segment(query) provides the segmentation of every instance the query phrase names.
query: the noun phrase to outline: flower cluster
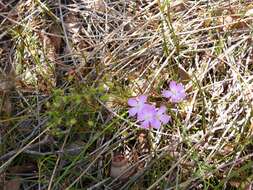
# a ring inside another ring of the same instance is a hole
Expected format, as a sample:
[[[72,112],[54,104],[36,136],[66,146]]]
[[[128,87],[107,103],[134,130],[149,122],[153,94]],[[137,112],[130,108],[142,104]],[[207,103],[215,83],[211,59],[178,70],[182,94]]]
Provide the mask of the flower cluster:
[[[144,128],[148,128],[153,127],[157,129],[159,129],[161,125],[162,124],[166,124],[169,122],[170,118],[165,112],[166,112],[166,108],[165,106],[161,106],[161,107],[157,109],[155,106],[148,103],[147,102],[147,96],[143,95],[141,95],[135,98],[130,98],[128,101],[129,106],[131,106],[131,108],[129,110],[129,114],[130,116],[134,116],[137,115],[137,119],[141,122],[141,127]]]
[[[128,101],[128,105],[132,108],[129,109],[129,115],[133,117],[137,115],[137,119],[140,123],[140,126],[147,129],[152,127],[158,129],[163,125],[168,123],[171,119],[171,117],[170,116],[166,114],[166,109],[167,110],[165,106],[161,106],[160,108],[157,108],[153,105],[148,103],[147,100],[147,96],[145,95],[141,95],[139,96],[134,98],[130,98]],[[162,92],[162,96],[170,99],[171,102],[177,103],[183,100],[186,96],[184,88],[182,84],[180,83],[176,83],[175,81],[171,81],[169,85],[170,90],[163,90]]]

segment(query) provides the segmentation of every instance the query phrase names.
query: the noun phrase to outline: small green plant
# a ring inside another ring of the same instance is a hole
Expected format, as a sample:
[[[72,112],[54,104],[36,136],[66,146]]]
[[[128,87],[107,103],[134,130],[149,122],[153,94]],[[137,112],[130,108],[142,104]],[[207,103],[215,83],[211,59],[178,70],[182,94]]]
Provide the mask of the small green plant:
[[[84,128],[88,128],[94,126],[94,121],[96,117],[98,112],[101,112],[101,107],[95,98],[99,98],[101,93],[101,89],[97,89],[90,87],[79,87],[78,89],[74,88],[69,89],[68,92],[64,92],[64,90],[59,89],[54,91],[53,94],[52,99],[47,103],[48,111],[47,113],[49,117],[49,125],[51,129],[54,134],[60,134],[60,128],[64,128],[66,129],[71,127],[75,127],[78,129]]]

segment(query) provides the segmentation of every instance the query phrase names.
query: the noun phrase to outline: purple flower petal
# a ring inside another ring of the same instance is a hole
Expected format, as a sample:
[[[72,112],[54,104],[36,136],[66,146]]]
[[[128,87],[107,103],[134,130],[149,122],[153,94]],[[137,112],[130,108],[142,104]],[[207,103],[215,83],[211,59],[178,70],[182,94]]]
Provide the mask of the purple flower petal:
[[[162,96],[168,98],[170,98],[172,94],[169,90],[163,90],[162,92]]]
[[[169,85],[170,90],[171,89],[173,89],[177,88],[177,84],[176,81],[171,81]]]
[[[133,107],[137,105],[138,102],[137,101],[135,98],[130,98],[128,101],[128,105]]]
[[[160,120],[162,123],[163,124],[167,124],[171,119],[172,118],[168,115],[166,114],[162,114],[164,115],[160,116]]]
[[[148,129],[149,127],[149,121],[145,121],[141,122],[141,125],[139,125],[143,128]]]
[[[175,103],[176,103],[180,102],[181,98],[174,95],[174,96],[171,97],[171,101]]]
[[[145,120],[144,116],[143,111],[139,112],[138,112],[137,116],[137,120],[140,121],[141,121]]]
[[[140,95],[138,98],[141,103],[146,103],[147,101],[147,96],[143,95]]]
[[[184,92],[184,85],[183,87],[182,83],[178,83],[177,86],[177,88],[176,89],[180,92]]]
[[[130,108],[128,111],[130,116],[132,116],[136,115],[138,111],[137,108],[133,107],[134,108]]]
[[[151,122],[151,126],[157,129],[159,129],[161,126],[161,122],[157,119],[153,119]]]
[[[165,113],[166,109],[166,107],[164,106],[162,106],[158,109],[157,114],[161,114]]]

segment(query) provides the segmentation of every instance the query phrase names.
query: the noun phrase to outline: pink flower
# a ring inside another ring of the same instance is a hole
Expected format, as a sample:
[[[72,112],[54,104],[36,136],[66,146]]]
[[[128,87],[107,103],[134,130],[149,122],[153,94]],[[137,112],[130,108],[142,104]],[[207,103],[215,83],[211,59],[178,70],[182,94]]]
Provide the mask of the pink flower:
[[[141,128],[150,129],[150,128],[154,128],[158,129],[160,128],[162,124],[166,124],[170,121],[171,117],[170,116],[166,114],[166,108],[165,106],[161,106],[158,110],[155,106],[148,103],[147,102],[147,96],[143,95],[141,95],[135,98],[131,98],[128,100],[128,104],[132,107],[128,110],[130,116],[134,116],[137,115],[137,119],[140,123]]]
[[[130,98],[128,101],[128,105],[132,107],[133,108],[128,109],[130,110],[128,111],[130,116],[135,116],[136,114],[139,115],[139,114],[142,110],[145,105],[148,105],[146,104],[147,100],[147,96],[143,95],[141,95],[135,98]]]
[[[171,119],[171,117],[170,116],[166,114],[166,108],[165,106],[161,106],[156,112],[154,120],[152,122],[152,126],[157,129],[159,129],[163,123],[164,125],[167,124]]]
[[[156,106],[150,105],[145,105],[142,110],[139,114],[138,116],[138,120],[141,121],[141,127],[144,128],[150,128],[152,127],[158,129],[160,128],[162,124],[167,124],[170,120],[171,119],[170,116],[165,113],[166,112],[166,108],[165,106],[161,106],[157,111],[155,107]]]
[[[149,128],[153,127],[154,122],[155,120],[156,110],[154,106],[152,105],[145,105],[141,111],[138,115],[138,118],[137,118],[141,123],[141,127],[144,128],[148,129]]]
[[[185,100],[186,95],[184,87],[182,83],[176,83],[176,81],[171,81],[169,85],[170,90],[163,90],[162,92],[162,96],[168,98],[170,98],[171,101],[175,103],[177,103],[183,100],[184,98]]]

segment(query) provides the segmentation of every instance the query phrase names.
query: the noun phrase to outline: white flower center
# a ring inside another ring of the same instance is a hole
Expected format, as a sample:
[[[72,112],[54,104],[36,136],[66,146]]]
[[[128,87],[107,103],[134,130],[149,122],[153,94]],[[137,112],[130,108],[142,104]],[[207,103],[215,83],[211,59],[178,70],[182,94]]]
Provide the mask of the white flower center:
[[[173,89],[171,89],[171,93],[172,91],[173,95],[176,95],[177,94],[177,90]]]

